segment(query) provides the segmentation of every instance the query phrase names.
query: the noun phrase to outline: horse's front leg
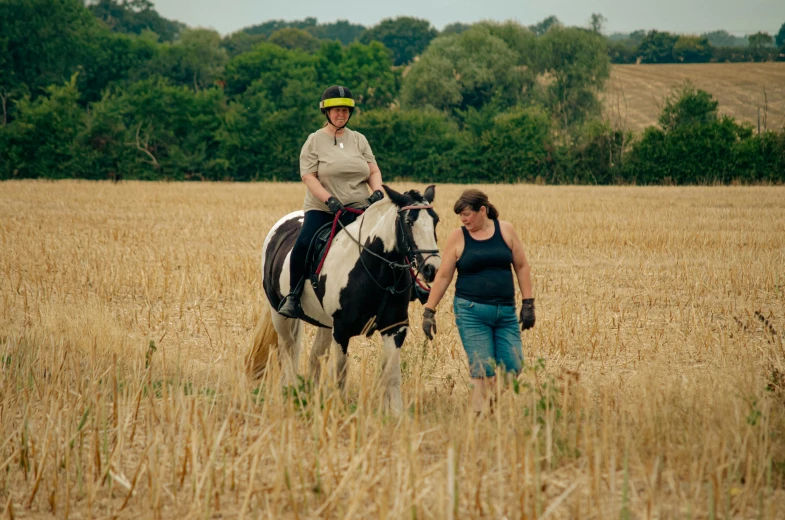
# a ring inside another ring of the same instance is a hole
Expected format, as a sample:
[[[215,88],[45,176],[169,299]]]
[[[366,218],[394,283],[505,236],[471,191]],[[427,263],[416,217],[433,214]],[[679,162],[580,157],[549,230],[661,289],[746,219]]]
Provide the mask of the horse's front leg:
[[[278,333],[278,353],[281,372],[282,383],[284,386],[295,385],[297,381],[297,374],[299,363],[299,357],[301,348],[302,326],[300,320],[289,319],[285,318],[276,312],[272,312],[272,317],[275,328]]]
[[[397,417],[401,415],[403,411],[403,406],[401,392],[402,377],[400,363],[400,349],[404,342],[408,331],[408,326],[401,326],[385,332],[382,336],[383,340],[382,379],[382,384],[384,388],[384,398],[383,405],[385,410]]]
[[[345,390],[347,371],[347,362],[348,358],[347,354],[348,348],[349,338],[338,340],[333,336],[331,346],[332,351],[330,355],[331,365],[331,379],[335,382],[343,394]]]
[[[332,330],[327,328],[319,328],[316,333],[309,360],[310,368],[310,377],[317,385],[321,378],[322,358],[327,354],[332,342]]]

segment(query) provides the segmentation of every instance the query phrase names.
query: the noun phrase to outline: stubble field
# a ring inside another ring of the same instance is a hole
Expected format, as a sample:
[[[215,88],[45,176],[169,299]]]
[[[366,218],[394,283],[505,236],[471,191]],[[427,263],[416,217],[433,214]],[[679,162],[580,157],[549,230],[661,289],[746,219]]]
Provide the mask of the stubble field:
[[[719,103],[719,112],[732,116],[739,121],[749,122],[757,128],[759,114],[762,129],[781,131],[785,125],[785,63],[709,63],[703,64],[617,65],[613,66],[604,97],[606,116],[628,130],[638,132],[649,126],[656,125],[662,109],[663,100],[675,86],[679,86],[687,79],[698,88],[710,92]]]
[[[278,217],[301,206],[304,187],[294,184],[85,183],[75,182],[6,182],[0,186],[0,507],[7,518],[540,518],[784,518],[785,507],[785,189],[778,187],[593,187],[483,186],[505,219],[516,225],[532,267],[538,324],[522,336],[527,368],[512,389],[499,388],[494,414],[477,420],[467,407],[467,367],[447,295],[438,312],[438,337],[429,345],[420,330],[420,303],[410,306],[412,329],[402,352],[405,414],[399,420],[383,415],[377,381],[381,344],[378,336],[351,341],[347,399],[302,384],[283,390],[273,368],[262,382],[248,381],[242,366],[262,303],[259,267],[263,237]],[[462,186],[438,185],[439,244],[459,222],[450,210]]]

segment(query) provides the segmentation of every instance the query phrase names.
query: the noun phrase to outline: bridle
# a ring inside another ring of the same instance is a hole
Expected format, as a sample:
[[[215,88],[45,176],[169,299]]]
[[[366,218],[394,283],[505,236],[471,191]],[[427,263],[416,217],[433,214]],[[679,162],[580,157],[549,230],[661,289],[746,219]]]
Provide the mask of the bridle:
[[[405,261],[409,268],[412,279],[419,287],[426,291],[430,291],[430,286],[419,279],[420,270],[431,257],[439,257],[439,249],[418,249],[412,247],[413,236],[411,238],[411,233],[407,233],[403,222],[404,220],[402,214],[411,210],[426,210],[433,209],[433,205],[409,205],[398,209],[397,227],[400,239],[396,240],[397,244],[403,244],[405,249],[403,254]]]
[[[430,291],[430,286],[420,281],[419,274],[426,261],[432,257],[439,257],[439,249],[421,249],[413,247],[413,238],[404,228],[402,213],[414,210],[426,210],[433,209],[432,205],[419,205],[415,204],[402,207],[397,210],[396,223],[396,250],[404,259],[404,263],[392,261],[372,251],[360,242],[362,226],[364,219],[360,220],[357,239],[346,231],[346,233],[358,246],[360,261],[365,271],[378,287],[392,294],[399,294],[410,290],[414,282],[425,291]],[[393,283],[390,287],[382,285],[368,268],[363,257],[363,251],[375,257],[392,269],[393,273]],[[407,284],[400,288],[397,287],[407,270],[410,276]],[[339,218],[344,210],[336,212],[336,220],[345,232],[346,228]],[[359,215],[365,212],[352,208],[345,208],[345,210]]]

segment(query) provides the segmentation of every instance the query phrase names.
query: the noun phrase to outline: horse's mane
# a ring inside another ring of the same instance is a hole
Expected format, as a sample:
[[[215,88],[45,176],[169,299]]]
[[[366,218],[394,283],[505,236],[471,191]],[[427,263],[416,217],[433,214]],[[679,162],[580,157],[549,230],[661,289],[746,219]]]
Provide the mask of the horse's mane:
[[[347,227],[346,231],[356,237],[361,233],[361,240],[365,241],[371,236],[380,237],[384,242],[386,251],[392,250],[395,246],[397,238],[394,224],[399,207],[387,196],[381,200],[371,205],[364,214]],[[402,194],[404,205],[408,205],[427,202],[421,193],[416,190],[410,190]]]
[[[397,211],[398,207],[387,197],[371,205],[351,226],[347,227],[347,231],[356,233],[361,230],[362,240],[366,240],[370,236],[384,236],[389,235],[388,229],[393,229],[394,221],[397,216]]]
[[[361,229],[361,239],[366,241],[369,236],[381,237],[385,243],[385,250],[389,251],[395,246],[396,236],[394,223],[399,207],[387,196],[381,200],[373,204],[356,220],[345,229],[356,238]],[[414,189],[401,193],[403,205],[411,205],[421,203],[428,204],[428,202],[420,192]],[[385,239],[392,239],[391,244]]]

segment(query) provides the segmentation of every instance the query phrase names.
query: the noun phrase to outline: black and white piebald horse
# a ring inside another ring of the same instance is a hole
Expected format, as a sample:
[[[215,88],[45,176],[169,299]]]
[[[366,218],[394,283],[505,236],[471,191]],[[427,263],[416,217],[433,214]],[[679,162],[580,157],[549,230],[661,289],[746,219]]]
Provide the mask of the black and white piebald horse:
[[[371,206],[353,222],[336,233],[318,277],[313,283],[306,281],[301,298],[304,320],[319,327],[310,356],[310,373],[316,381],[320,376],[320,358],[327,353],[330,357],[330,371],[341,389],[345,386],[347,354],[350,338],[379,331],[383,339],[382,381],[385,408],[396,414],[402,412],[400,352],[409,328],[408,311],[418,273],[427,282],[432,282],[441,263],[435,229],[439,219],[431,205],[436,189],[431,184],[422,194],[415,190],[399,193],[384,185],[387,197]],[[262,281],[267,303],[258,324],[253,347],[246,360],[248,371],[256,378],[264,372],[271,348],[276,348],[285,381],[293,381],[297,370],[300,351],[302,320],[286,318],[276,312],[279,303],[297,281],[289,280],[290,253],[302,226],[304,212],[296,211],[280,219],[269,232],[263,245],[262,262]]]

